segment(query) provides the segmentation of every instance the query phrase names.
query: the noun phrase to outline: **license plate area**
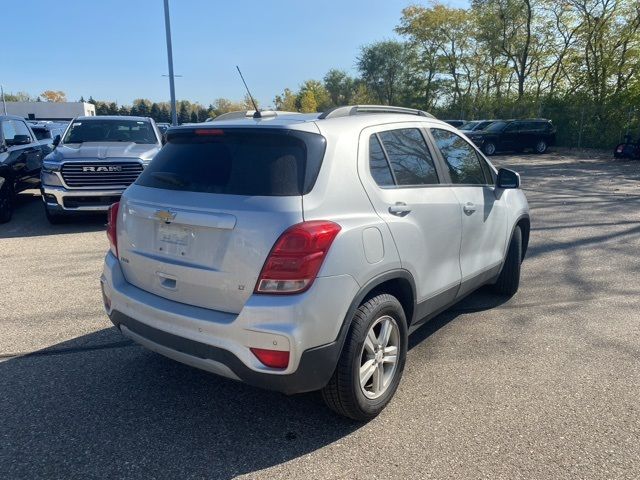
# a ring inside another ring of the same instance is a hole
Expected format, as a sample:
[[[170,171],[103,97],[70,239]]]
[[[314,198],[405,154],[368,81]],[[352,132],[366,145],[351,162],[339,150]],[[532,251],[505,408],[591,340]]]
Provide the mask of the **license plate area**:
[[[163,222],[157,224],[156,235],[156,251],[163,254],[180,257],[181,258],[189,257],[190,255],[194,237],[194,231],[192,227],[176,224],[168,224]]]

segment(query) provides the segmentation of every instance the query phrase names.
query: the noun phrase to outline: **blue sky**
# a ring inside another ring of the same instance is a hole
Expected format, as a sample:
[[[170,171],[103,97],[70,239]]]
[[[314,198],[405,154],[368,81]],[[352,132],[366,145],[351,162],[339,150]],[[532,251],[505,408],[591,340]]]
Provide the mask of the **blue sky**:
[[[235,69],[236,63],[240,66],[252,92],[264,106],[272,105],[273,97],[287,87],[295,89],[306,79],[321,79],[330,68],[341,68],[355,73],[354,63],[360,46],[382,39],[392,38],[402,10],[412,0],[324,0],[320,2],[281,0],[258,1],[170,0],[175,73],[184,75],[176,80],[176,97],[208,104],[219,97],[241,100],[245,92]],[[28,22],[2,22],[3,38],[10,39],[11,48],[3,49],[3,67],[0,71],[0,82],[8,92],[25,91],[35,95],[47,89],[66,91],[69,100],[76,100],[81,96],[127,104],[136,98],[148,98],[154,101],[168,101],[167,63],[162,0],[55,0],[33,0],[19,7],[28,10]],[[450,6],[465,6],[468,0],[448,0]]]

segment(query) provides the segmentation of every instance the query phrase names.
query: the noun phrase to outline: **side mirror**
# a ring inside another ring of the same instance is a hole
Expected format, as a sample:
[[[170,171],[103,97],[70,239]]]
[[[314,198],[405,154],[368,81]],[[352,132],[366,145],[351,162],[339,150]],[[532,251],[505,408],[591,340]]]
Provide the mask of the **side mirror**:
[[[496,187],[504,189],[516,189],[520,187],[520,177],[518,173],[509,169],[501,168],[498,172]]]
[[[53,146],[56,147],[58,146],[61,140],[61,136],[60,135],[56,135],[53,140]]]
[[[6,141],[8,146],[25,145],[31,143],[31,137],[28,135],[15,135],[13,139],[7,139]]]

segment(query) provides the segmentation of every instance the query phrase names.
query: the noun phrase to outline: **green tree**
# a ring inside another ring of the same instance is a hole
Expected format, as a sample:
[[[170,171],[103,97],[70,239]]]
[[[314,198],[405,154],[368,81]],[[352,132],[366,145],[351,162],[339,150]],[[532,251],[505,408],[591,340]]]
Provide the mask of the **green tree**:
[[[297,100],[297,95],[293,91],[286,87],[281,95],[275,95],[274,103],[276,110],[293,112],[298,111]]]
[[[367,86],[376,96],[380,102],[389,105],[400,103],[405,80],[407,75],[407,56],[406,45],[400,42],[388,40],[379,42],[363,47],[357,60],[357,66],[363,80]]]
[[[351,104],[356,88],[356,83],[354,79],[348,75],[344,70],[332,69],[324,76],[324,86],[329,95],[331,104],[332,107]]]
[[[181,124],[188,123],[190,120],[190,112],[189,105],[187,101],[180,101],[179,103],[178,114],[178,123]]]
[[[20,91],[16,93],[9,93],[5,92],[4,97],[5,97],[5,101],[10,102],[8,101],[15,102],[27,102],[34,101],[33,97],[27,93],[22,91]]]

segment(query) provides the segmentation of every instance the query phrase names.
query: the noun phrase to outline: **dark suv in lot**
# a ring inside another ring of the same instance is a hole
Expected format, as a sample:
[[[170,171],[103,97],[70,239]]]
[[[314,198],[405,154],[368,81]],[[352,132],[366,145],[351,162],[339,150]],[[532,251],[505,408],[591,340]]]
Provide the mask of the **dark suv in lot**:
[[[494,122],[484,130],[471,132],[467,136],[482,149],[485,154],[492,155],[499,151],[522,151],[526,149],[530,149],[539,154],[545,153],[549,146],[555,144],[556,129],[550,120],[542,119],[527,119],[523,120],[503,120]]]

